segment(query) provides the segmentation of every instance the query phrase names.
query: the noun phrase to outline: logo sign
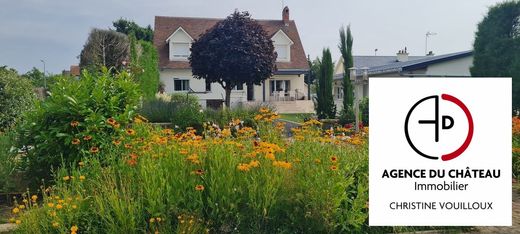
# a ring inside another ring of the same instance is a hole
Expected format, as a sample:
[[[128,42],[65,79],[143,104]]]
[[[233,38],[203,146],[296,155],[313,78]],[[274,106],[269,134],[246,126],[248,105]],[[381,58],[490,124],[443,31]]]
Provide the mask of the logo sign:
[[[426,158],[436,160],[440,158],[437,156],[432,156],[424,153],[417,148],[413,143],[410,137],[409,130],[409,124],[410,116],[417,106],[430,99],[434,99],[435,103],[435,114],[434,119],[428,120],[419,120],[418,123],[421,124],[434,124],[435,128],[435,142],[439,142],[439,132],[440,128],[443,130],[448,130],[452,128],[454,124],[454,120],[451,116],[447,115],[442,115],[442,126],[440,125],[439,116],[439,96],[435,95],[426,97],[420,100],[414,104],[408,113],[406,117],[404,129],[405,135],[409,145],[420,155]],[[474,129],[473,120],[470,112],[464,103],[455,97],[451,95],[447,94],[442,94],[442,99],[453,103],[463,110],[467,119],[469,126],[468,132],[465,140],[463,144],[456,150],[450,153],[442,155],[441,159],[444,161],[452,160],[460,155],[466,150],[470,143],[472,138]]]
[[[510,226],[512,222],[511,181],[511,78],[442,78],[370,78],[369,83],[370,96],[369,151],[369,224],[373,226]]]

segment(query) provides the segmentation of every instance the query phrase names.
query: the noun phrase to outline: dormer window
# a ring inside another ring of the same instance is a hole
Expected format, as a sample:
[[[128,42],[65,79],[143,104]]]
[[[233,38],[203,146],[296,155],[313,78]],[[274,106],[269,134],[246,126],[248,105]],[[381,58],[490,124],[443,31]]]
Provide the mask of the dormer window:
[[[172,43],[171,51],[173,58],[172,60],[176,60],[181,59],[185,60],[189,57],[190,53],[190,43],[174,43],[176,42]]]
[[[275,51],[277,54],[277,62],[290,62],[291,56],[290,51],[291,53],[291,46],[295,43],[281,30],[279,30],[272,38],[273,43]]]
[[[275,43],[274,47],[277,54],[277,61],[289,61],[290,59],[289,55],[290,45],[276,45]]]
[[[166,41],[168,42],[169,48],[169,57],[170,61],[187,61],[191,53],[190,49],[193,38],[181,27],[179,27],[175,32],[170,35]]]

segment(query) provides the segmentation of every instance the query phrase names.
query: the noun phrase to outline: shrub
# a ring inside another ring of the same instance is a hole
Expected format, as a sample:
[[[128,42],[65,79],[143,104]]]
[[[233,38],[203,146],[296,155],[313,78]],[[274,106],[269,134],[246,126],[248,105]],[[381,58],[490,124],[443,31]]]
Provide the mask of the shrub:
[[[204,117],[202,108],[199,103],[198,99],[195,95],[185,94],[176,93],[171,95],[171,103],[175,104],[176,108],[171,119],[172,124],[174,125],[176,130],[184,131],[186,128],[191,127],[195,128],[198,132],[202,132],[203,128]]]
[[[35,95],[30,81],[25,78],[20,77],[15,70],[4,67],[0,67],[0,132],[5,131],[14,126],[20,119],[24,111],[31,109],[35,99]]]
[[[139,110],[139,114],[143,115],[146,118],[151,122],[156,123],[171,123],[172,118],[177,108],[178,104],[174,102],[169,101],[162,99],[152,99],[143,101],[141,108]]]
[[[158,130],[146,124],[133,124],[134,135],[127,135],[122,138],[120,145],[113,145],[100,152],[98,157],[87,157],[70,169],[61,168],[55,175],[56,185],[45,190],[43,197],[36,199],[36,203],[44,205],[32,206],[33,200],[28,200],[29,208],[12,216],[21,222],[16,232],[23,233],[46,232],[67,232],[75,225],[80,232],[103,233],[151,233],[155,232],[192,233],[208,232],[213,233],[347,233],[358,232],[366,228],[368,189],[368,165],[366,133],[344,139],[341,133],[333,137],[323,132],[312,123],[306,123],[304,127],[296,131],[294,140],[266,137],[270,135],[280,135],[280,128],[269,125],[275,115],[263,108],[256,118],[258,126],[272,126],[264,131],[261,142],[254,136],[254,129],[233,124],[216,128],[208,128],[205,139],[191,130],[182,134],[174,134],[171,129]],[[236,135],[231,135],[228,129],[238,128]],[[123,146],[130,143],[131,148]]]
[[[16,160],[15,162],[16,151],[14,147],[13,148],[15,134],[12,132],[8,133],[0,133],[0,163],[0,180],[0,193],[6,193],[13,192],[17,187],[14,180],[12,176],[16,171]]]
[[[32,148],[23,159],[29,178],[36,182],[43,178],[49,178],[51,168],[55,168],[63,164],[68,167],[83,156],[93,156],[104,150],[113,140],[117,140],[123,133],[122,127],[126,126],[131,121],[139,101],[139,89],[126,72],[114,76],[105,69],[103,73],[95,74],[84,72],[79,80],[63,78],[57,81],[51,88],[49,97],[36,105],[36,109],[27,115],[27,120],[20,129],[20,147],[28,146]]]
[[[211,109],[206,109],[204,113],[205,117],[205,122],[209,122],[214,123],[220,126],[226,125],[235,119],[239,119],[243,121],[243,125],[251,127],[255,126],[255,122],[254,118],[257,114],[262,106],[258,105],[259,106],[244,107],[246,106],[238,106],[231,108],[221,109],[217,110]]]
[[[512,163],[513,167],[512,171],[515,178],[520,178],[520,117],[516,116],[515,115],[512,119],[512,137],[513,135],[512,144],[513,147],[512,152]]]

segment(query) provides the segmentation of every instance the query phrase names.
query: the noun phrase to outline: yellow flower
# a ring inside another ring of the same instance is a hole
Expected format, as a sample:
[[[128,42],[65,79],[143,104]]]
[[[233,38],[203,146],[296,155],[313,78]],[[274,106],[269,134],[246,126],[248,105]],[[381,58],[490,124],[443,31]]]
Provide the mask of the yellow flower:
[[[338,159],[336,156],[333,156],[330,158],[331,162],[336,163]]]
[[[28,200],[27,199],[23,199],[22,202],[24,203],[28,203]]]
[[[333,171],[336,171],[338,169],[337,166],[333,165],[329,168]]]
[[[58,222],[54,222],[53,221],[52,226],[55,228],[59,227],[59,223]]]
[[[225,128],[227,129],[222,130],[221,134],[222,132],[222,137],[227,137],[231,136],[231,132],[229,128]]]
[[[240,163],[237,167],[238,170],[241,171],[249,171],[250,169],[250,168],[249,164],[244,164]]]
[[[82,181],[85,180],[85,176],[81,175],[80,177],[79,175],[79,179]]]
[[[53,206],[54,208],[54,203],[48,203],[48,205],[47,203],[48,207],[52,208]]]
[[[20,209],[16,207],[17,208],[13,208],[12,211],[13,214],[16,214],[20,212]]]
[[[72,209],[76,209],[77,207],[77,205],[72,205],[72,207],[71,205]]]
[[[274,161],[273,164],[273,166],[282,168],[286,169],[290,169],[292,166],[292,164],[288,162],[282,161]]]
[[[155,222],[155,218],[151,217],[153,218],[150,218],[149,223],[154,223]]]
[[[14,222],[18,225],[21,224],[21,220],[17,220]]]
[[[70,230],[72,231],[70,232],[77,232],[79,230],[78,226],[74,225],[73,225]]]
[[[78,165],[81,167],[85,166],[84,165],[84,162],[80,161],[79,163],[78,161]]]
[[[76,145],[80,144],[80,140],[76,138],[74,138],[71,143],[74,145]]]
[[[254,167],[255,168],[260,166],[260,162],[258,160],[254,160],[250,162],[249,165],[250,167]]]
[[[64,179],[62,180],[67,181],[71,179],[71,177],[70,176],[66,176],[62,178]]]
[[[157,217],[156,220],[157,222],[161,222],[163,220],[159,217]]]
[[[56,209],[61,209],[64,207],[60,204],[58,204],[57,206],[56,204]]]
[[[135,130],[131,129],[127,129],[126,132],[128,135],[135,135]]]
[[[36,195],[32,195],[31,199],[34,201],[36,201],[38,198],[38,196]]]
[[[25,205],[19,205],[18,207],[20,210],[25,209]]]
[[[10,218],[9,221],[11,223],[15,223],[16,219],[15,221],[15,218]]]

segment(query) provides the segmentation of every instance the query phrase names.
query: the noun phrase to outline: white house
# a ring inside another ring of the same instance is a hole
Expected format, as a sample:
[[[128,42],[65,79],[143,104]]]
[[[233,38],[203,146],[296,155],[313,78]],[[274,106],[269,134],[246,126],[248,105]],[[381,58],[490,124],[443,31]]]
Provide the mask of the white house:
[[[278,108],[278,112],[313,112],[313,103],[307,96],[307,86],[304,82],[304,75],[310,70],[295,22],[289,19],[289,7],[284,7],[281,20],[257,20],[271,38],[278,56],[276,64],[277,70],[274,75],[260,85],[244,86],[235,87],[231,95],[231,104],[236,105],[241,103],[248,105],[259,103],[269,103]],[[190,47],[192,42],[222,19],[205,18],[175,17],[155,16],[154,44],[158,50],[159,58],[160,79],[165,85],[165,92],[170,93],[184,93],[188,92],[197,95],[202,106],[217,108],[221,106],[225,97],[225,90],[217,83],[208,83],[202,79],[196,79],[192,76],[192,72],[188,59],[190,55]]]
[[[473,51],[465,51],[435,56],[431,55],[425,56],[410,56],[406,49],[400,51],[394,56],[353,56],[354,64],[356,70],[355,74],[360,79],[364,74],[369,77],[471,77],[470,68],[473,62]],[[343,94],[342,81],[344,72],[343,65],[343,60],[341,57],[336,65],[334,74],[333,94],[338,111],[342,106]],[[364,81],[363,87],[354,92],[355,96],[359,98],[369,96],[368,81]]]

